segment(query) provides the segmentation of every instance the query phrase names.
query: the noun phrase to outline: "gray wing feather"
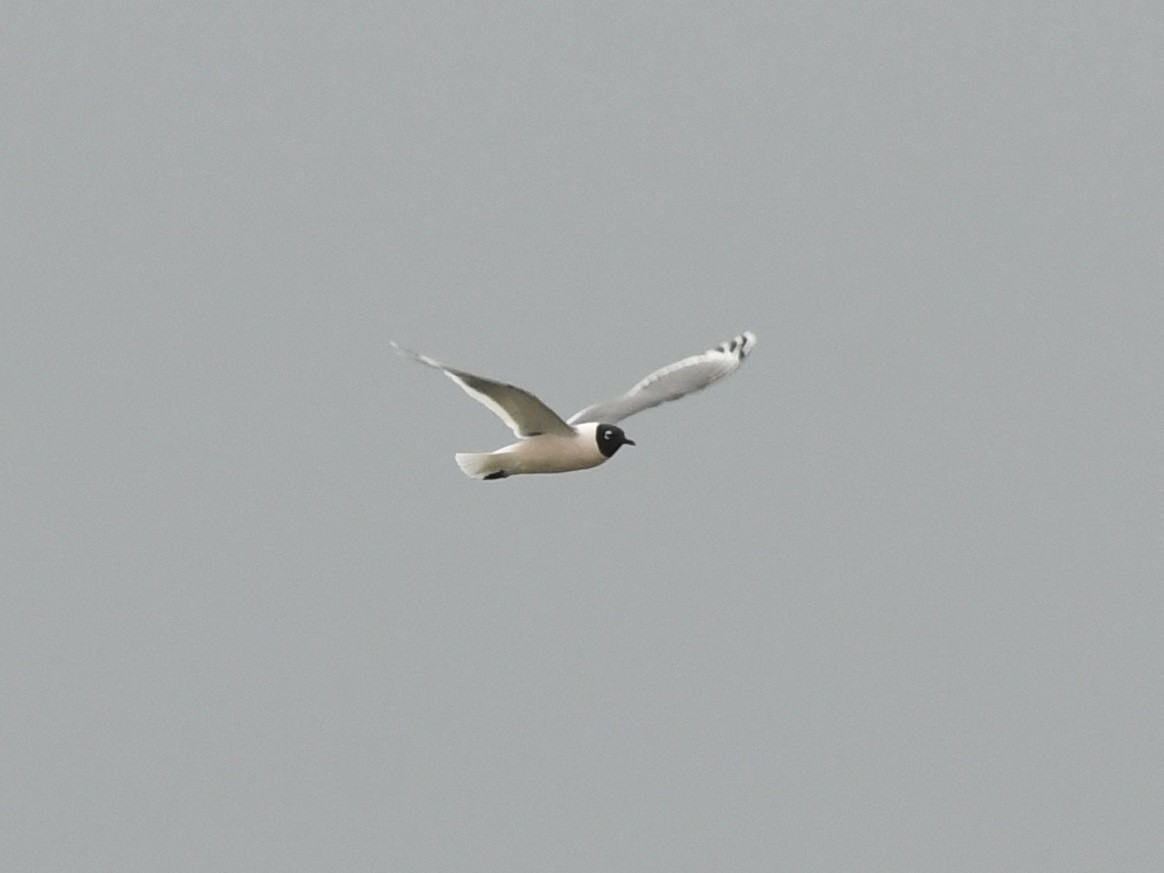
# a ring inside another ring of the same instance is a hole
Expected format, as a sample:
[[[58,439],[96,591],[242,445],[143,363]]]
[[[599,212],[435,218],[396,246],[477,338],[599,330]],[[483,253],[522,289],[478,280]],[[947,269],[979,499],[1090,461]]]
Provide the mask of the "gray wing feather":
[[[443,364],[427,356],[412,351],[392,342],[392,346],[399,352],[411,357],[421,364],[440,370],[467,393],[495,413],[519,437],[528,437],[546,433],[573,434],[573,429],[556,413],[533,394],[516,386],[481,377]]]
[[[596,422],[612,424],[644,410],[700,390],[737,369],[756,344],[755,333],[746,332],[703,353],[691,356],[653,372],[620,397],[588,406],[568,419],[569,424]]]

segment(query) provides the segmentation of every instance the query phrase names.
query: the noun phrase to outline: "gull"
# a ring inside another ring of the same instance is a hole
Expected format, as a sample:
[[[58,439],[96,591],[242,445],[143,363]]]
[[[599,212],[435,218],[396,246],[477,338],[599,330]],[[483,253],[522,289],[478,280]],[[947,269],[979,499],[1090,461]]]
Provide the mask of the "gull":
[[[738,369],[757,342],[755,334],[747,331],[702,353],[693,355],[654,371],[621,396],[585,407],[565,420],[533,394],[521,388],[454,368],[392,342],[392,346],[400,353],[441,372],[494,413],[518,436],[519,441],[488,453],[457,453],[454,458],[464,474],[476,479],[497,480],[520,474],[567,472],[595,467],[609,460],[624,445],[636,445],[616,423],[632,415],[700,390]]]

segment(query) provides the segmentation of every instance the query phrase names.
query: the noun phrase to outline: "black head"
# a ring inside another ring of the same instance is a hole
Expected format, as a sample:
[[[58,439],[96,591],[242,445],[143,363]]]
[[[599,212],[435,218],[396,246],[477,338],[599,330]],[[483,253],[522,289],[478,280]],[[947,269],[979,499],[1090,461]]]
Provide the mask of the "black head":
[[[613,425],[599,424],[596,429],[596,439],[599,450],[607,458],[612,457],[623,444],[636,445],[633,440],[628,439],[622,429]]]

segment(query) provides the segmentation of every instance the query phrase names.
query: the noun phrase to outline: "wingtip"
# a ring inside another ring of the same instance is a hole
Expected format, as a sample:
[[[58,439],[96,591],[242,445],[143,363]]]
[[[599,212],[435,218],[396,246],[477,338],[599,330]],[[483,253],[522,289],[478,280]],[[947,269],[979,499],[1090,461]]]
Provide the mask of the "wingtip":
[[[717,348],[721,352],[735,355],[740,361],[750,353],[755,346],[757,341],[756,333],[749,331],[745,331],[729,341],[720,344]]]
[[[389,343],[396,352],[405,357],[410,357],[416,361],[431,367],[444,370],[444,365],[429,357],[399,344],[393,340],[389,340]]]

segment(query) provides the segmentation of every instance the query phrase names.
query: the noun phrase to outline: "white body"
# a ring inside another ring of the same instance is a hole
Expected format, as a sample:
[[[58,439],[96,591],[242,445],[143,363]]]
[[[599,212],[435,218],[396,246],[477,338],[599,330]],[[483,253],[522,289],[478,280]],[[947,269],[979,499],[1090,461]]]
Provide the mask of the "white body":
[[[609,459],[599,450],[596,439],[597,423],[587,423],[573,428],[573,435],[543,434],[526,438],[489,453],[457,453],[455,459],[462,471],[473,478],[480,478],[501,473],[508,475],[567,472],[595,467]]]

